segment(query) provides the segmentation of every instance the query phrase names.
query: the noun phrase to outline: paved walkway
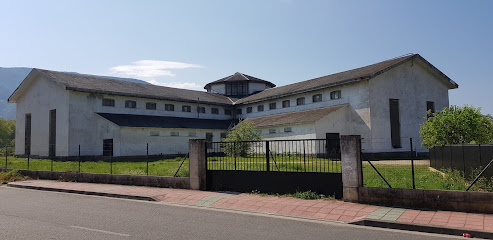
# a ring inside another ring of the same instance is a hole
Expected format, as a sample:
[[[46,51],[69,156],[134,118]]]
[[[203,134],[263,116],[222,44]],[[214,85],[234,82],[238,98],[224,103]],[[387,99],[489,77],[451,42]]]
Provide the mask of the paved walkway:
[[[482,214],[442,211],[429,211],[387,207],[345,202],[338,200],[305,200],[288,197],[264,196],[253,194],[224,193],[179,189],[130,186],[88,183],[66,182],[43,180],[30,180],[10,183],[9,186],[45,190],[68,192],[117,197],[166,202],[179,204],[254,212],[259,213],[267,213],[295,217],[351,223],[361,221],[375,221],[388,224],[413,225],[416,230],[420,231],[419,226],[434,226],[438,228],[444,228],[459,229],[465,233],[472,231],[479,231],[488,232],[493,238],[493,214]]]

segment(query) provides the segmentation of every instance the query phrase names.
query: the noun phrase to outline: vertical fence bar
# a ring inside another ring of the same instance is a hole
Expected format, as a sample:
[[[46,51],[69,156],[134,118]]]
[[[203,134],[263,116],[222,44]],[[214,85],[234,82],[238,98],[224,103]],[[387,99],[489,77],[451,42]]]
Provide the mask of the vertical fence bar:
[[[110,174],[112,174],[112,153],[110,156]]]
[[[269,146],[270,144],[269,143],[271,142],[267,141],[266,142],[266,171],[270,171],[270,146]]]
[[[53,172],[53,156],[49,157],[51,158],[51,162],[50,171]]]
[[[410,146],[411,160],[412,176],[412,183],[413,189],[417,188],[415,186],[415,179],[414,162],[413,145],[413,140],[414,139],[410,138]]]
[[[7,169],[8,165],[8,148],[6,145],[5,150],[5,169]]]
[[[237,166],[236,151],[236,142],[233,142],[233,147],[234,163],[234,170],[237,170]]]
[[[28,154],[27,165],[27,170],[29,170],[30,166],[30,154]]]
[[[147,142],[146,147],[146,176],[150,175],[149,174],[149,145]]]
[[[80,150],[80,143],[78,146],[78,171],[80,174],[81,170],[81,164],[80,155],[81,157]]]

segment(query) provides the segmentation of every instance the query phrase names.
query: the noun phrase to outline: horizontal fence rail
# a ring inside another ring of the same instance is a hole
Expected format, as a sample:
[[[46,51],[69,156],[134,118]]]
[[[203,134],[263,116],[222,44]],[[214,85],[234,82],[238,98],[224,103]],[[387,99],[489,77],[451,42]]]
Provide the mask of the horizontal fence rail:
[[[303,172],[340,173],[341,169],[339,143],[339,139],[330,140],[324,139],[303,139],[299,140],[282,140],[260,141],[217,142],[211,142],[207,143],[207,170],[255,171]]]

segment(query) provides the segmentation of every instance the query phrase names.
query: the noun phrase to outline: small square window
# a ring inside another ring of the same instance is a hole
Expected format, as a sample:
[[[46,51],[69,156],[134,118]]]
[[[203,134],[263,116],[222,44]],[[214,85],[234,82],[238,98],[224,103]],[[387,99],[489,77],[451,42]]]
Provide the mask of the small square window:
[[[225,109],[225,115],[232,115],[232,111],[229,109]]]
[[[260,112],[264,111],[264,105],[258,105],[257,107],[257,111]]]
[[[103,98],[102,102],[102,106],[109,106],[114,107],[115,105],[115,101],[116,100],[112,99]]]
[[[125,103],[125,108],[136,108],[136,101],[128,100],[126,100]]]
[[[217,108],[212,108],[211,111],[212,114],[219,114],[219,109]]]
[[[146,109],[155,110],[156,110],[156,103],[151,102],[147,102],[146,105]]]
[[[159,136],[160,135],[159,132],[155,131],[151,131],[150,134],[150,136]]]
[[[174,105],[172,104],[165,104],[165,111],[174,111]]]
[[[290,100],[284,100],[286,101],[282,101],[282,107],[285,108],[290,107]]]
[[[252,107],[247,107],[246,110],[247,113],[252,113]]]
[[[277,132],[276,129],[269,129],[269,134],[275,134]]]
[[[197,112],[200,113],[205,113],[205,107],[197,107]]]
[[[182,105],[182,112],[191,112],[191,106],[184,105],[183,107]]]
[[[340,99],[341,97],[341,91],[339,90],[337,91],[332,91],[330,94],[330,99],[332,100],[336,99]]]
[[[297,105],[305,105],[305,97],[300,97],[302,98],[297,98],[296,103],[297,101]]]
[[[317,95],[313,95],[312,98],[312,102],[321,102],[322,100],[322,94],[315,94]]]
[[[237,115],[242,114],[242,109],[236,109],[236,114],[239,114]]]
[[[271,110],[276,109],[277,105],[276,107],[276,103],[270,103],[269,106],[270,111]]]
[[[172,132],[171,131],[170,136],[179,136],[179,132]]]
[[[285,127],[284,130],[285,133],[289,133],[293,131],[292,130],[291,127]]]

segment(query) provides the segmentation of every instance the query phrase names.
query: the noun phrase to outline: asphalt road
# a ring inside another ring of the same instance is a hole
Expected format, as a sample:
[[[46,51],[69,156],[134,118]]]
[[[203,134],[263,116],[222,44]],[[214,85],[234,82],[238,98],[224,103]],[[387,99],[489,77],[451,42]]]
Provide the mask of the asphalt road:
[[[158,239],[314,239],[362,239],[367,240],[376,239],[380,240],[393,239],[450,239],[450,236],[355,226],[344,224],[279,217],[274,217],[261,214],[240,213],[236,212],[188,207],[148,202],[42,191],[10,188],[3,185],[0,189],[0,239]]]

